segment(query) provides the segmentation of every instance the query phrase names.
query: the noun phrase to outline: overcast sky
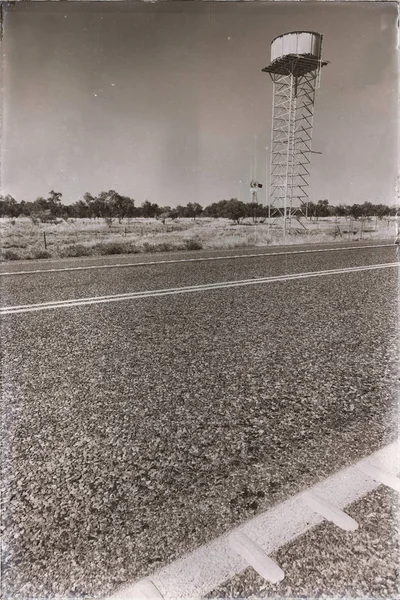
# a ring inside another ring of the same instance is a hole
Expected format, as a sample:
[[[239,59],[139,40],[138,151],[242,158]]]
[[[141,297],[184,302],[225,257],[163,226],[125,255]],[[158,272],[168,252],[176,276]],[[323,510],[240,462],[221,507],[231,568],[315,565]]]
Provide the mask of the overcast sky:
[[[253,174],[265,183],[266,146],[270,146],[272,85],[268,74],[260,72],[270,61],[270,42],[275,36],[291,30],[312,30],[324,33],[323,56],[331,63],[323,69],[321,86],[316,95],[313,148],[323,155],[313,155],[310,200],[326,198],[333,204],[370,201],[393,204],[397,167],[397,84],[396,27],[397,11],[395,3],[252,3],[199,3],[185,2],[157,3],[80,3],[21,2],[5,10],[3,55],[4,65],[4,114],[2,153],[2,190],[18,199],[32,200],[52,189],[62,192],[65,203],[76,202],[84,193],[112,189],[131,197],[139,204],[146,200],[172,206],[193,201],[205,205],[224,198],[237,197],[249,200],[248,186]]]

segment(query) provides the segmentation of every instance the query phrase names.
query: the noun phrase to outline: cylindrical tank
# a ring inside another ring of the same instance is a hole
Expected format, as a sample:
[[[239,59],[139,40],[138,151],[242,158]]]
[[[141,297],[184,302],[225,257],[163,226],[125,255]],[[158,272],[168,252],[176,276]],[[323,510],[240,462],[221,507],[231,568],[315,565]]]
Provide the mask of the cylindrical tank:
[[[271,44],[271,62],[288,55],[304,55],[309,56],[311,55],[319,59],[321,57],[322,35],[315,32],[300,31],[296,32],[291,32],[280,35],[273,40]]]

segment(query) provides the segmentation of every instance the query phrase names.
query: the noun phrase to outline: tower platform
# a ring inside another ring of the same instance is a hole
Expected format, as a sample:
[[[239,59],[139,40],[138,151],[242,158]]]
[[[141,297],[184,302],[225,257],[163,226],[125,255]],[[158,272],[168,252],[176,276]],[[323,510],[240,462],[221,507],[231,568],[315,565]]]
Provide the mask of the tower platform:
[[[263,72],[267,72],[271,74],[276,74],[287,75],[292,74],[295,78],[316,70],[320,67],[325,66],[330,63],[310,54],[309,55],[287,54],[289,55],[282,56],[272,62],[266,67],[262,69]]]

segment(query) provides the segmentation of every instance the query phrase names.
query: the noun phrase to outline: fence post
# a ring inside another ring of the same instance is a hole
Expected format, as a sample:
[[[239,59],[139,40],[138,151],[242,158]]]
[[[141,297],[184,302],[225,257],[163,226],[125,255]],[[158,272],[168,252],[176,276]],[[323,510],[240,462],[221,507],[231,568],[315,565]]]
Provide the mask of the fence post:
[[[44,245],[45,249],[47,249],[46,234],[47,233],[43,232],[44,241]]]

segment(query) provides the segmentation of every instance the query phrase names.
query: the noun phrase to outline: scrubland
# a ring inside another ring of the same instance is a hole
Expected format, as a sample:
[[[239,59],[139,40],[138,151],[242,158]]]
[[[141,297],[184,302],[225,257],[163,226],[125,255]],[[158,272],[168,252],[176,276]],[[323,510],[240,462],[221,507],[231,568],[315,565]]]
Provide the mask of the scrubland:
[[[127,219],[120,222],[116,219],[110,226],[101,219],[71,219],[48,223],[34,223],[27,217],[19,217],[15,219],[0,218],[1,261],[125,254],[162,252],[193,250],[223,249],[257,247],[273,245],[333,242],[381,239],[395,240],[398,224],[395,218],[387,217],[381,220],[370,218],[354,220],[347,217],[334,217],[309,220],[294,221],[290,233],[283,235],[281,227],[277,221],[253,223],[250,218],[237,225],[226,219],[221,218],[215,219],[208,218],[165,220],[137,218]]]

